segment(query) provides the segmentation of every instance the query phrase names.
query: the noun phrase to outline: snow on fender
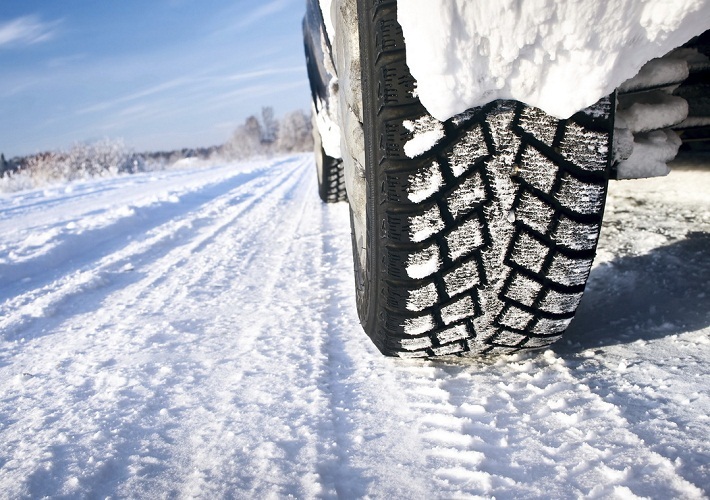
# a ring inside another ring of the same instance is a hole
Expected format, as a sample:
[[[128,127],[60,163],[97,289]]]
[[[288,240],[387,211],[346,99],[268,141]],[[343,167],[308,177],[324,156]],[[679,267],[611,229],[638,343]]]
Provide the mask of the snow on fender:
[[[408,0],[397,13],[406,41],[407,64],[417,82],[418,97],[433,117],[443,121],[472,107],[481,106],[497,99],[513,99],[541,109],[559,118],[566,118],[596,102],[636,74],[646,61],[663,55],[706,30],[710,23],[710,0],[609,0],[604,2],[535,0],[522,1],[474,2],[467,0]]]

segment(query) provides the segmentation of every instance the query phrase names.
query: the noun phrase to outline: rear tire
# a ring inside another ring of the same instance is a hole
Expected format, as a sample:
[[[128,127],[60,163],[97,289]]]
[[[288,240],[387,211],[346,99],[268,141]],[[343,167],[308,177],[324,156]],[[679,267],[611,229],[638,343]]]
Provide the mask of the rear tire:
[[[571,320],[582,295],[596,249],[609,176],[613,103],[608,97],[568,120],[559,120],[516,101],[499,101],[467,111],[443,123],[430,117],[413,92],[417,85],[406,67],[403,36],[396,19],[396,0],[358,0],[365,156],[366,207],[350,207],[365,212],[366,227],[355,227],[357,217],[352,216],[354,236],[364,231],[364,237],[353,238],[358,313],[364,329],[383,354],[407,357],[425,357],[459,353],[499,353],[546,346],[559,338]]]
[[[316,127],[314,125],[314,149],[316,166],[318,178],[318,185],[319,195],[322,201],[326,203],[334,203],[347,201],[344,172],[342,159],[338,159],[328,156],[322,146],[320,135]]]

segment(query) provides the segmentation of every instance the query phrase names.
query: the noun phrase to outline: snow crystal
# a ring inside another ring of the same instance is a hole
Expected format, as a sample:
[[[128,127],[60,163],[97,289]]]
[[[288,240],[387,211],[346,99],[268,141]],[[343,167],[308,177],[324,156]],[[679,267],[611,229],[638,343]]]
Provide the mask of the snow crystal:
[[[438,295],[435,284],[431,283],[420,288],[414,289],[409,291],[409,295],[407,303],[407,309],[411,311],[420,311],[432,306],[438,301]]]
[[[433,116],[443,121],[469,108],[483,105],[497,99],[516,99],[563,119],[591,105],[636,74],[645,62],[663,55],[706,30],[710,22],[710,0],[679,0],[672,2],[661,0],[613,0],[592,3],[582,0],[568,0],[560,2],[472,2],[468,0],[410,0],[397,11],[406,42],[407,63],[417,81],[420,100]]]
[[[446,292],[450,297],[469,289],[480,283],[477,264],[475,260],[471,260],[461,264],[459,267],[449,272],[444,275],[444,281],[446,289]]]
[[[431,341],[428,337],[421,337],[419,338],[414,338],[402,339],[400,342],[401,347],[406,350],[411,350],[409,351],[425,349],[432,346]]]
[[[409,217],[410,237],[411,242],[420,242],[441,231],[444,227],[444,222],[442,219],[438,206],[435,205],[430,208],[420,215]]]
[[[403,126],[414,135],[404,144],[404,152],[410,158],[414,158],[420,156],[433,148],[445,135],[443,124],[429,115],[426,115],[414,121],[408,120],[403,121]]]
[[[473,316],[475,312],[472,298],[467,295],[460,299],[446,306],[442,307],[441,312],[442,321],[448,325],[461,319]]]
[[[409,277],[415,279],[424,278],[436,272],[440,268],[441,264],[439,249],[436,244],[432,244],[425,249],[411,253],[408,257],[406,265],[406,271]]]
[[[420,317],[412,318],[407,318],[404,323],[403,326],[405,333],[411,335],[419,335],[427,332],[435,328],[436,324],[434,318],[430,315],[425,315]]]
[[[474,175],[467,179],[459,186],[453,190],[446,200],[448,210],[455,219],[470,212],[477,204],[486,200],[486,195],[482,179],[480,173],[476,172]]]
[[[409,184],[408,195],[409,200],[415,203],[420,203],[438,191],[440,187],[444,184],[444,180],[438,162],[432,162],[427,170],[420,171],[410,176],[408,180]]]
[[[449,256],[453,261],[472,252],[483,244],[483,235],[480,221],[475,218],[465,222],[451,232],[445,237],[449,248]]]
[[[451,169],[454,175],[458,177],[467,171],[480,159],[489,154],[480,126],[477,126],[471,130],[467,131],[463,138],[455,144],[453,149],[448,156]]]

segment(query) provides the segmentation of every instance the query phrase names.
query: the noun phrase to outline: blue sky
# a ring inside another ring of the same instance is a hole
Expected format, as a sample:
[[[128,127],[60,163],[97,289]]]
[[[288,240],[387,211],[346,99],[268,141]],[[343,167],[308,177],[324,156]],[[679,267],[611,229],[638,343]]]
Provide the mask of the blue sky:
[[[277,116],[298,108],[308,110],[310,103],[301,34],[301,22],[306,0],[200,0],[42,1],[25,0],[0,2],[0,150],[7,158],[52,149],[64,149],[77,142],[106,138],[120,138],[137,151],[160,150],[221,144],[248,115],[259,114],[263,105],[273,106]]]

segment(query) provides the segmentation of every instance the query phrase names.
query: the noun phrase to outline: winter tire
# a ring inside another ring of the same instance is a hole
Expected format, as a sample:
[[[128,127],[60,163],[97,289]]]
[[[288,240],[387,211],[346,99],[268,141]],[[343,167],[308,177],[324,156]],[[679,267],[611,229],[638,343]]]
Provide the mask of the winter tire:
[[[347,200],[343,164],[341,159],[332,158],[325,153],[317,127],[314,123],[313,131],[314,139],[314,150],[317,170],[319,195],[322,201],[326,203],[335,203]]]
[[[416,357],[472,353],[501,353],[546,346],[559,338],[570,322],[583,292],[595,252],[605,200],[610,163],[613,99],[607,98],[564,121],[514,101],[499,101],[467,111],[443,123],[429,116],[413,91],[416,85],[406,66],[403,35],[396,19],[396,0],[358,0],[366,194],[364,228],[358,228],[353,215],[353,240],[358,312],[364,329],[383,354]],[[363,207],[351,206],[353,214]]]

